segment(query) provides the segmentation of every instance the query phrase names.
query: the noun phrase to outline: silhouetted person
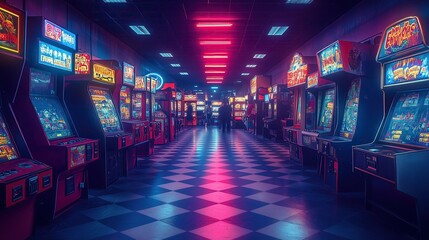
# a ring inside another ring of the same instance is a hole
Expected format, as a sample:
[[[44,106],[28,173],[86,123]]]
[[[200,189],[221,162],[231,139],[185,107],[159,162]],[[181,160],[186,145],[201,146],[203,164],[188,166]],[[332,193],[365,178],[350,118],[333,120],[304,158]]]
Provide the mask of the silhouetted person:
[[[222,132],[225,132],[225,127],[229,133],[230,132],[231,126],[231,119],[232,109],[230,105],[228,104],[228,100],[224,100],[223,104],[219,109],[219,120],[222,128]]]
[[[193,107],[192,107],[191,103],[188,103],[187,109],[186,111],[186,115],[187,125],[191,124],[192,125],[193,116],[192,115],[193,111]]]

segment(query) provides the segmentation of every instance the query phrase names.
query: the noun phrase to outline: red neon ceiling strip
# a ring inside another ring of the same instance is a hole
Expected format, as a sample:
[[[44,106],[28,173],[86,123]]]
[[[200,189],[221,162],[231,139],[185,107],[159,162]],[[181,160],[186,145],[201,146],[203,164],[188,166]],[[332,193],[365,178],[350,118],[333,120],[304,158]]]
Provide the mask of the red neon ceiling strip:
[[[219,58],[226,59],[229,57],[226,55],[204,55],[203,57],[204,59],[208,59]]]
[[[231,45],[231,41],[227,40],[203,40],[205,41],[200,41],[200,45]]]
[[[210,68],[225,68],[228,66],[225,64],[206,64],[205,67]]]
[[[231,27],[232,25],[232,23],[224,22],[201,22],[203,23],[198,23],[197,22],[196,27],[200,28],[207,27]]]
[[[221,74],[226,72],[224,71],[205,71],[205,73],[212,74]]]
[[[207,81],[207,84],[220,84],[223,82],[221,81]]]
[[[222,80],[225,78],[221,77],[207,77],[206,80]]]

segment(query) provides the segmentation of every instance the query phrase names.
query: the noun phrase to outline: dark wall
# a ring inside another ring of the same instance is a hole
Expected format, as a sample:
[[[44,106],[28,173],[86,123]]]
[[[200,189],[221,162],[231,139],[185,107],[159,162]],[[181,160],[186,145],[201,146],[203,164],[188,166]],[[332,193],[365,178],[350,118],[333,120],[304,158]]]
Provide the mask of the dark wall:
[[[78,51],[91,54],[93,59],[112,59],[117,60],[122,64],[124,61],[135,66],[137,75],[143,75],[153,71],[158,72],[155,68],[151,66],[149,62],[145,61],[138,53],[119,40],[114,36],[96,24],[92,22],[65,1],[61,0],[6,0],[7,3],[20,9],[26,11],[28,16],[42,16],[55,23],[77,34],[78,38]],[[171,81],[174,79],[167,79]]]
[[[365,0],[352,9],[347,13],[338,19],[310,40],[302,45],[297,51],[303,54],[303,56],[315,56],[318,51],[337,40],[347,40],[356,42],[360,42],[382,33],[389,24],[408,16],[418,16],[423,26],[429,27],[429,1],[419,0]],[[272,76],[272,84],[281,83],[286,83],[286,78],[292,56],[293,54],[285,57],[283,61],[274,67],[266,74]]]

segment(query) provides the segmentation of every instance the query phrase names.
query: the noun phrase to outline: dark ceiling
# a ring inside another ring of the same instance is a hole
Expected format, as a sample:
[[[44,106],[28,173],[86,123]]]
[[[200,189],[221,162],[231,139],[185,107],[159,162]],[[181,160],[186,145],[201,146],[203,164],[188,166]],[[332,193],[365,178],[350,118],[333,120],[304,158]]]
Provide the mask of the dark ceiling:
[[[255,74],[264,74],[288,55],[362,0],[315,0],[309,5],[286,4],[286,0],[127,0],[127,3],[105,3],[101,0],[69,0],[68,2],[87,16],[120,39],[138,52],[155,67],[176,80],[183,87],[206,84],[207,77],[224,77],[223,86],[229,86],[246,82]],[[197,28],[196,24],[202,22],[221,22],[232,23],[231,27]],[[267,36],[271,26],[290,26],[283,36]],[[231,41],[231,45],[207,46],[200,45],[201,40],[224,40]],[[137,35],[130,29],[129,25],[144,25],[152,35]],[[203,59],[203,53],[227,53],[228,59]],[[211,63],[226,64],[226,68],[208,69],[205,64]],[[169,52],[173,54],[174,58],[164,58],[160,56],[159,52]],[[264,59],[254,59],[253,55],[261,52],[267,55]],[[218,74],[205,73],[206,70],[226,71]],[[246,68],[247,64],[256,64],[256,68]],[[172,67],[170,63],[179,63],[181,67]],[[188,72],[189,76],[181,76],[178,72]],[[249,76],[241,76],[245,72],[249,72]]]

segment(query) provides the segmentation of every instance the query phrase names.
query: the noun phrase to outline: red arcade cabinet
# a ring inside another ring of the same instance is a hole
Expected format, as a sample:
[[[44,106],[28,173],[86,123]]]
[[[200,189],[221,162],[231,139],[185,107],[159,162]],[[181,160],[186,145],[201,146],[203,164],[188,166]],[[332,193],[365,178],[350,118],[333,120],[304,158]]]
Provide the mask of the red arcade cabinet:
[[[0,14],[10,20],[13,32],[7,32],[0,30],[0,76],[1,81],[0,88],[1,93],[0,110],[0,227],[1,238],[6,240],[19,239],[25,239],[31,236],[35,220],[35,209],[36,199],[39,195],[52,187],[52,168],[38,161],[32,159],[18,126],[12,114],[10,104],[15,96],[19,80],[20,75],[24,65],[25,14],[21,11],[3,3],[0,3]]]
[[[136,76],[135,81],[135,85],[131,95],[132,107],[131,116],[132,120],[141,121],[143,124],[143,132],[139,132],[142,136],[142,142],[136,148],[136,153],[138,157],[143,156],[147,156],[153,153],[153,149],[150,149],[151,144],[150,143],[150,123],[148,119],[146,119],[146,106],[145,102],[146,96],[146,78],[143,76]]]
[[[127,156],[126,168],[127,170],[131,169],[135,167],[137,162],[137,149],[139,145],[144,144],[147,139],[147,125],[141,119],[141,103],[142,93],[139,94],[140,98],[140,111],[132,112],[132,99],[138,101],[137,100],[138,95],[133,99],[132,93],[135,85],[135,75],[134,66],[133,66],[125,62],[123,64],[122,85],[118,80],[115,87],[120,89],[119,100],[115,101],[117,104],[119,101],[119,108],[120,110],[122,123],[125,131],[131,133],[133,137],[134,141],[133,147],[129,147],[126,152]],[[136,114],[136,113],[140,112],[140,119],[136,118],[139,116],[132,116],[132,113]]]
[[[29,26],[27,48],[28,56],[20,83],[17,95],[12,107],[14,113],[31,152],[34,157],[53,167],[53,182],[54,190],[47,200],[46,211],[50,213],[48,217],[55,217],[81,198],[87,197],[87,166],[99,159],[99,141],[80,137],[74,126],[64,102],[64,76],[73,73],[73,52],[76,48],[76,35],[61,27],[41,17],[29,17],[28,28]]]
[[[81,136],[100,139],[100,159],[97,163],[92,165],[89,170],[90,187],[99,188],[106,188],[120,177],[126,174],[126,169],[127,157],[129,157],[126,153],[127,148],[133,145],[134,140],[132,134],[124,132],[118,113],[113,101],[112,93],[115,89],[116,77],[115,71],[119,71],[119,67],[116,61],[99,61],[91,61],[90,74],[75,75],[66,77],[65,99],[67,106]]]
[[[407,17],[387,27],[383,34],[376,60],[381,64],[381,88],[384,93],[384,118],[377,134],[372,143],[353,147],[353,165],[355,172],[361,173],[365,180],[365,203],[367,208],[374,207],[382,210],[407,223],[413,228],[419,231],[421,239],[429,239],[429,193],[428,189],[429,175],[429,48],[423,35],[422,27],[417,17]]]

